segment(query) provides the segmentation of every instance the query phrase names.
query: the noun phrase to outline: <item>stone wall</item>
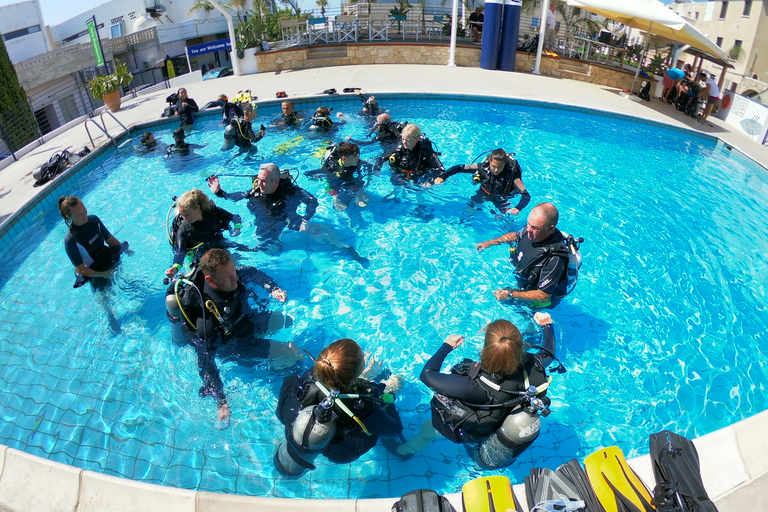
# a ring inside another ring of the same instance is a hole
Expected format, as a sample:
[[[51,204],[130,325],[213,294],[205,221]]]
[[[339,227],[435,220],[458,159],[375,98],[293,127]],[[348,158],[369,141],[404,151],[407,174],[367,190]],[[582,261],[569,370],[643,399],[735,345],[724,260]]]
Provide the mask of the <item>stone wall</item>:
[[[309,46],[299,47],[257,53],[255,56],[258,63],[259,72],[271,72],[298,69],[350,65],[381,64],[401,64],[446,65],[449,57],[449,46],[445,44],[433,44],[391,43]],[[633,83],[634,73],[614,67],[573,59],[545,57],[540,62],[540,74],[561,78],[578,80],[621,89],[629,89]],[[455,62],[458,67],[480,67],[480,46],[456,46]],[[515,71],[532,72],[536,55],[522,52],[517,53]],[[328,55],[321,58],[311,55],[312,51],[316,55]]]

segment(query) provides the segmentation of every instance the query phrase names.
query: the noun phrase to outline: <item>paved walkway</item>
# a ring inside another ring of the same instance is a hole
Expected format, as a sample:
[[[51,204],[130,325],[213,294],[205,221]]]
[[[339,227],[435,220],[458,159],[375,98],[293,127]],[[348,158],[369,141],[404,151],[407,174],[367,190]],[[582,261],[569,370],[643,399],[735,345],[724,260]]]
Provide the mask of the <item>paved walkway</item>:
[[[466,94],[510,97],[585,107],[646,119],[717,136],[768,168],[768,150],[717,119],[712,119],[713,127],[703,125],[657,100],[639,103],[622,98],[615,89],[546,76],[437,66],[393,65],[370,65],[289,71],[220,79],[186,85],[190,95],[202,104],[223,93],[231,97],[241,90],[249,89],[263,100],[273,100],[276,90],[286,91],[289,97],[311,96],[330,88],[361,87],[368,93],[409,92]],[[0,511],[73,510],[123,511],[128,510],[166,511],[263,510],[357,511],[388,511],[395,499],[352,501],[328,500],[307,502],[277,499],[272,500],[174,489],[135,482],[86,471],[37,458],[0,445]],[[768,482],[768,437],[763,434],[768,413],[763,413],[696,440],[701,457],[704,482],[720,511],[768,510],[768,496],[762,485]],[[32,171],[48,160],[52,153],[71,146],[77,151],[89,141],[84,127],[77,126],[45,143],[0,172],[0,225],[45,187],[33,188]],[[115,115],[126,127],[157,120],[165,105],[168,90],[125,101],[123,110]],[[649,459],[645,456],[630,461],[646,482],[653,482]],[[460,495],[451,495],[451,501],[460,510]],[[103,136],[96,140],[98,146],[109,141]]]

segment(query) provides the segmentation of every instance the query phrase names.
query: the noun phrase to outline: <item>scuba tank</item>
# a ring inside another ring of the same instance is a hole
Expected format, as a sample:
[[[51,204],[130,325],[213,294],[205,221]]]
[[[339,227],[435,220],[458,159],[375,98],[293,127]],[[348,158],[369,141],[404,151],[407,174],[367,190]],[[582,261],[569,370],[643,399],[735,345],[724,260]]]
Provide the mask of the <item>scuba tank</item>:
[[[491,469],[506,467],[513,463],[517,456],[533,442],[539,434],[541,425],[541,416],[546,416],[550,413],[549,407],[550,400],[546,397],[540,398],[536,396],[540,392],[535,386],[531,386],[524,393],[525,405],[520,409],[515,410],[507,416],[501,426],[478,446],[477,451],[478,462],[483,467]]]
[[[274,465],[283,476],[297,478],[309,470],[314,469],[313,461],[327,446],[336,434],[338,416],[332,411],[334,402],[339,393],[338,389],[333,389],[328,396],[317,405],[303,408],[299,413],[291,429],[291,436],[281,442],[274,457]]]
[[[580,251],[580,244],[584,242],[584,238],[576,238],[566,233],[562,233],[565,237],[565,243],[568,250],[567,281],[567,290],[566,294],[569,294],[576,286],[578,279],[579,270],[582,263],[582,257]]]

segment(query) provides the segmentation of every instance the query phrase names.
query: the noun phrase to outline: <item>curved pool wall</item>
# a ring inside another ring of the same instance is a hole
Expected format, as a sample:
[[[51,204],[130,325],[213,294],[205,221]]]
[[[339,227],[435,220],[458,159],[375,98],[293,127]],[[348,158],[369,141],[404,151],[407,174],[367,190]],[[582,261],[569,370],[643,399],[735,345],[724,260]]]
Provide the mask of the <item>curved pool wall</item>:
[[[0,497],[13,496],[15,488],[21,500],[0,498],[0,504],[12,510],[28,510],[59,509],[58,506],[43,505],[46,493],[17,491],[25,487],[20,485],[25,479],[38,480],[38,470],[30,468],[39,465],[33,461],[42,461],[42,472],[52,477],[51,490],[64,484],[70,490],[59,493],[62,503],[74,495],[80,510],[107,510],[110,500],[116,511],[122,509],[114,505],[123,495],[123,491],[114,491],[114,486],[131,488],[163,500],[164,506],[181,510],[207,510],[206,506],[220,495],[209,493],[179,490],[132,482],[66,466],[41,459],[6,448],[3,453],[2,470],[0,477]],[[0,228],[0,249],[7,249],[8,236],[13,238],[20,232],[20,228],[28,227],[44,210],[55,208],[59,189],[80,172],[85,172],[109,146],[103,146],[79,166],[70,170],[67,174],[58,178],[55,186],[45,188],[41,194],[18,211],[16,215]],[[761,451],[749,447],[748,441],[754,444],[754,436],[750,437],[750,425],[758,424],[757,418],[764,418],[764,413],[717,432],[702,437],[700,442],[715,437],[735,438],[739,443],[739,450],[729,452],[746,461],[741,471],[731,471],[731,487],[720,489],[722,485],[714,485],[718,492],[710,490],[711,496],[718,496],[738,484],[765,473],[765,469],[758,464],[750,463],[751,459],[767,460],[767,457],[752,457]],[[313,509],[323,509],[328,505],[346,510],[349,502],[338,500],[322,500],[313,505]],[[378,502],[376,509],[388,509],[394,499],[368,500],[371,506]],[[235,505],[239,503],[255,503],[257,498],[225,497]],[[324,98],[322,103],[332,105],[336,102],[348,101],[348,98]],[[161,121],[142,125],[133,131],[139,131],[165,122]],[[622,115],[592,111],[591,113],[613,117],[626,118]],[[19,506],[20,503],[39,503],[39,507]],[[361,500],[355,507],[359,510],[368,507]],[[634,118],[633,121],[656,125],[656,123]],[[318,98],[307,98],[303,102],[316,103]],[[427,95],[428,99],[440,99],[440,95]],[[537,102],[529,102],[537,107],[548,106]],[[136,503],[134,499],[126,498],[125,504]],[[647,482],[652,482],[652,476],[643,474]],[[509,101],[518,105],[528,103],[515,100]],[[276,110],[280,102],[270,102]],[[697,136],[713,139],[711,137],[691,132]],[[474,101],[478,98],[466,97],[467,101]],[[573,107],[573,110],[583,111],[587,109]],[[188,508],[191,502],[195,502],[195,508]],[[706,463],[707,457],[702,453],[702,460]],[[38,486],[33,485],[26,487],[31,490]],[[504,99],[497,99],[498,103],[504,103]],[[77,478],[73,481],[71,477],[76,474]],[[75,489],[68,485],[75,483]],[[297,100],[298,106],[303,100]],[[564,110],[559,106],[554,108]]]

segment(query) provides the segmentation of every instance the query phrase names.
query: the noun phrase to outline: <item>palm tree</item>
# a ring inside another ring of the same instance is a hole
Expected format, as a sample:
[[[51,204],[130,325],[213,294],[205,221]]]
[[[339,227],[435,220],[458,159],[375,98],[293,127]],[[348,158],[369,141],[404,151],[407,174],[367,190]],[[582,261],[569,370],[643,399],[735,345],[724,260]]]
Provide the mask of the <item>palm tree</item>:
[[[298,18],[301,14],[301,10],[300,6],[301,0],[279,0],[280,3],[293,10],[296,17]]]
[[[566,39],[566,46],[568,46],[575,31],[580,28],[585,28],[587,32],[596,32],[607,26],[608,20],[604,19],[601,23],[591,18],[591,14],[577,7],[568,6],[565,2],[557,2],[557,10],[560,14],[563,20],[562,24],[563,26]]]
[[[729,49],[726,53],[729,60],[736,63],[742,59],[746,55],[746,51],[744,49],[741,45],[735,45]]]
[[[237,18],[238,22],[245,21],[245,16],[248,10],[248,4],[249,0],[230,0],[229,2],[222,4],[225,7],[233,12]]]
[[[321,18],[325,17],[325,10],[328,5],[328,0],[316,0],[316,5],[320,8],[321,12]]]
[[[189,8],[185,15],[186,17],[190,17],[199,11],[203,11],[206,18],[215,8],[211,3],[206,0],[196,0],[194,4]]]

